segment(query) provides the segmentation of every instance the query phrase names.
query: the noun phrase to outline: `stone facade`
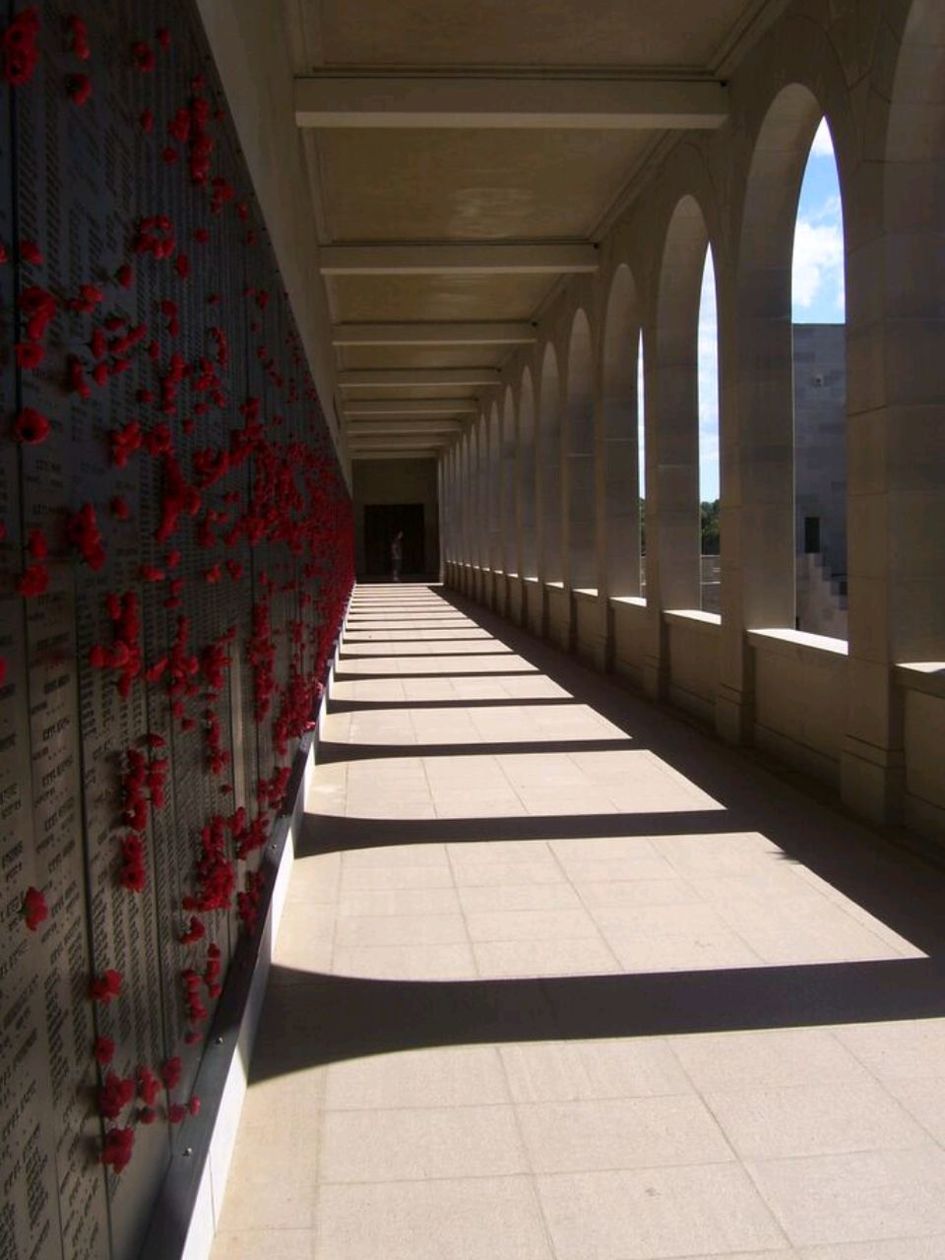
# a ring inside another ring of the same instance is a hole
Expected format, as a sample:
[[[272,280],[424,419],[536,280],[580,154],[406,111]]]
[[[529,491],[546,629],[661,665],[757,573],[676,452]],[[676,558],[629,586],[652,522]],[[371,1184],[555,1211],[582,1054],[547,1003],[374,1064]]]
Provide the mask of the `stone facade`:
[[[945,827],[945,781],[912,768],[929,763],[922,728],[906,718],[920,703],[935,710],[945,701],[945,365],[939,250],[945,214],[940,77],[929,51],[945,44],[945,9],[919,1],[840,3],[796,0],[731,73],[731,119],[714,133],[688,134],[666,147],[629,209],[601,236],[598,273],[570,278],[542,315],[537,345],[509,356],[499,389],[443,458],[446,580],[483,598],[499,536],[518,573],[522,554],[533,556],[544,609],[528,621],[602,665],[612,662],[654,697],[671,698],[682,660],[710,662],[687,686],[723,738],[766,745],[836,785],[849,805],[874,821],[904,820],[932,831]],[[814,132],[825,115],[833,136],[844,208],[847,331],[846,394],[848,637],[844,641],[796,630],[796,549],[791,264],[797,196]],[[722,504],[721,615],[713,623],[699,608],[695,313],[705,249],[711,243],[717,271]],[[643,330],[646,387],[647,587],[642,601],[636,552],[636,397],[626,364]],[[529,415],[504,474],[490,413],[500,414],[507,391]],[[512,477],[516,499],[486,546],[482,507],[491,480]],[[594,488],[593,563],[588,577],[587,506]],[[592,475],[588,472],[587,373],[592,381]]]

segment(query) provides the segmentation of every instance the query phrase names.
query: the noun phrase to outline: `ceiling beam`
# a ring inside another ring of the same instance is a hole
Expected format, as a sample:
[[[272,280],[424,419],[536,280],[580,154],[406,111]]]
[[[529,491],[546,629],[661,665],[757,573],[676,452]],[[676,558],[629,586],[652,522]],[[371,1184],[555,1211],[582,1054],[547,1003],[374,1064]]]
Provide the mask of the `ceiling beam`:
[[[527,322],[432,323],[353,323],[336,325],[332,331],[332,341],[335,346],[444,346],[533,344],[537,339],[536,327]]]
[[[378,436],[411,434],[422,435],[436,435],[462,432],[464,426],[460,420],[430,418],[417,420],[399,419],[391,421],[354,420],[346,421],[345,432],[350,437]]]
[[[570,274],[594,272],[598,271],[598,254],[594,245],[582,242],[552,243],[510,242],[506,243],[420,244],[387,243],[381,244],[323,246],[320,251],[320,271],[325,276],[368,275],[506,274]]]
[[[344,406],[344,414],[346,418],[362,416],[373,417],[388,415],[412,417],[429,416],[439,416],[452,417],[478,413],[480,404],[474,399],[387,399],[373,400],[347,401]]]
[[[482,76],[381,74],[371,76],[326,73],[295,79],[295,118],[302,128],[482,128],[616,130],[716,129],[725,122],[729,114],[727,89],[718,81],[696,78],[543,74],[487,75]]]
[[[402,439],[388,438],[368,438],[347,442],[348,449],[352,451],[375,450],[393,450],[416,449],[439,450],[451,444],[453,438],[449,435],[434,436],[429,439],[419,439],[415,436],[405,435]]]
[[[366,450],[351,452],[351,460],[400,460],[412,458],[419,459],[429,459],[434,460],[438,458],[439,449],[421,448],[406,448],[395,450]]]
[[[341,370],[338,374],[338,383],[342,388],[355,389],[384,387],[399,388],[428,387],[432,386],[459,387],[496,386],[500,381],[500,369],[491,367],[478,368],[392,369]]]

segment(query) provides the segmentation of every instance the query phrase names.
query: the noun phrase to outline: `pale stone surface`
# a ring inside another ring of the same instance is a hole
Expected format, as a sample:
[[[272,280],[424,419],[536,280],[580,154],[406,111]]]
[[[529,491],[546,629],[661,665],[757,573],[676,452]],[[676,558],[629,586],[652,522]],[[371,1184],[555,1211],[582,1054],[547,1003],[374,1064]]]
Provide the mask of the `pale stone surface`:
[[[213,1259],[269,1254],[308,1260],[656,1260],[661,1257],[797,1260],[940,1260],[945,1233],[945,1016],[929,1010],[940,1000],[941,878],[903,857],[897,863],[870,835],[545,649],[510,634],[508,647],[532,669],[534,711],[522,697],[499,713],[459,686],[457,658],[440,657],[435,711],[409,693],[415,680],[358,680],[320,732],[331,758],[316,766]],[[539,815],[525,808],[531,793],[546,793]],[[437,591],[426,592],[429,609],[450,607]],[[397,603],[390,587],[370,600]]]

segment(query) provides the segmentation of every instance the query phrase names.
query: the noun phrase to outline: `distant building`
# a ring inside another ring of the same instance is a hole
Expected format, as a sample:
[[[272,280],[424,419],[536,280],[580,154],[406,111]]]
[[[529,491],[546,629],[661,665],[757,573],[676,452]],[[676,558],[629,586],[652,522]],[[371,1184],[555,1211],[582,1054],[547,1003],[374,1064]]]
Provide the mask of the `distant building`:
[[[845,431],[846,396],[845,329],[844,324],[794,324],[795,482],[795,521],[797,564],[797,627],[806,631],[843,638],[847,637],[846,455]]]

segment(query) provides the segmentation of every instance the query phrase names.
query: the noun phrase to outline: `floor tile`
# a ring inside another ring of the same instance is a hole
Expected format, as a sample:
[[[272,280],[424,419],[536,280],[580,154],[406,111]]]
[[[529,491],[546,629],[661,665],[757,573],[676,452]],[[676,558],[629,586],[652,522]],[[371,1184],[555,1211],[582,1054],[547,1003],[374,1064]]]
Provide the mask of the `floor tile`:
[[[930,1146],[904,1151],[859,1153],[776,1160],[759,1160],[747,1164],[752,1177],[794,1245],[803,1246],[836,1242],[860,1242],[945,1232],[945,1151]]]
[[[378,1260],[381,1253],[384,1260],[501,1260],[554,1260],[532,1186],[527,1178],[484,1177],[475,1179],[322,1186],[317,1210],[319,1227],[313,1260]]]
[[[368,1182],[497,1176],[526,1172],[527,1166],[512,1106],[462,1106],[326,1112],[323,1122],[320,1176],[323,1182]]]
[[[739,1156],[744,1159],[773,1158],[870,1150],[893,1150],[924,1144],[928,1136],[884,1090],[869,1081],[856,1084],[837,1081],[828,1085],[749,1088],[707,1093],[704,1098]]]
[[[325,1071],[324,1107],[337,1110],[427,1107],[452,1107],[508,1103],[509,1092],[498,1050],[493,1046],[473,1047],[439,1047],[391,1053],[331,1064]]]
[[[635,1171],[563,1174],[538,1178],[539,1192],[558,1260],[654,1260],[658,1257],[687,1257],[707,1251],[711,1255],[786,1248],[786,1239],[742,1169],[735,1164],[715,1164],[703,1167],[653,1168]]]
[[[732,1161],[735,1157],[720,1128],[701,1100],[694,1095],[671,1095],[639,1098],[537,1103],[516,1107],[531,1166],[536,1173],[631,1169],[667,1165],[685,1165]]]
[[[512,1099],[519,1103],[638,1097],[691,1093],[692,1086],[671,1050],[668,1041],[661,1039],[625,1039],[575,1042],[534,1042],[500,1046],[499,1053],[507,1075]]]

